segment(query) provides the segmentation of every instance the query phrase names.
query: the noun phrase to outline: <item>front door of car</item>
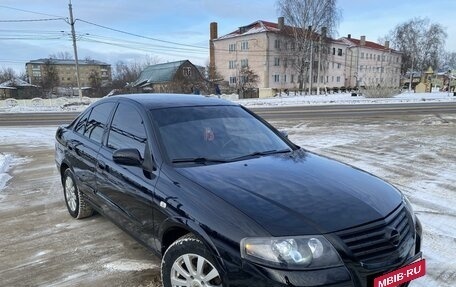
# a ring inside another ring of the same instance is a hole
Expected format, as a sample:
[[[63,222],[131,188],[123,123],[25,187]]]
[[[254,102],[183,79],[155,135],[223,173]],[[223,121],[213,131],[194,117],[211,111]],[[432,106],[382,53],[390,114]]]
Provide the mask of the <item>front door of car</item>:
[[[102,142],[107,124],[115,104],[113,101],[95,106],[84,114],[74,128],[74,133],[69,137],[67,142],[68,148],[68,156],[69,160],[72,164],[73,170],[79,187],[82,192],[90,197],[93,197],[96,187],[96,178],[95,173],[97,162],[97,155]]]
[[[151,144],[147,139],[147,135],[143,119],[138,110],[132,105],[121,102],[115,111],[105,144],[101,148],[98,156],[97,177],[97,195],[102,198],[104,203],[103,209],[106,215],[109,216],[124,228],[132,232],[135,236],[146,244],[153,248],[155,247],[153,242],[153,216],[152,205],[153,191],[156,181],[156,175],[152,172],[141,166],[130,166],[117,164],[113,160],[113,154],[116,150],[129,148],[137,149],[143,159],[148,158],[150,163],[152,156],[149,150],[149,144]]]

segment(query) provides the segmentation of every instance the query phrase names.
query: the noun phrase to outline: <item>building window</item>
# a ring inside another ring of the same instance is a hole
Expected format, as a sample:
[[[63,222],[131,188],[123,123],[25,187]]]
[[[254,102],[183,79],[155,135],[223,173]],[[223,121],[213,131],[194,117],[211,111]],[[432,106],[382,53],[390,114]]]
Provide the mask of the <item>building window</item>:
[[[334,82],[334,76],[332,76],[331,81],[332,82]]]
[[[285,41],[284,44],[284,49],[287,50],[288,50],[288,42]]]
[[[333,48],[332,54],[335,55],[336,51],[336,48]]]
[[[33,64],[32,67],[32,69],[40,69],[40,66],[35,64]]]
[[[280,58],[276,58],[278,57],[274,58],[274,66],[280,66]]]
[[[329,81],[329,76],[326,76],[326,83],[330,82]]]
[[[334,64],[336,63],[332,62],[332,68],[333,70],[335,65]]]
[[[313,76],[313,83],[317,83],[318,77],[317,76]]]
[[[341,64],[339,62],[337,65],[338,70],[339,69],[341,68]]]
[[[280,76],[276,74],[277,75],[273,75],[274,82],[278,83],[280,80]]]
[[[237,80],[236,82],[236,77],[230,77],[230,84],[236,84]]]
[[[361,52],[361,59],[364,59],[364,52]]]
[[[377,61],[380,61],[380,55],[377,55]]]
[[[191,76],[191,67],[183,67],[183,74],[186,78],[187,77]]]
[[[373,54],[370,54],[370,59],[373,59]]]
[[[340,80],[340,76],[337,76],[337,81],[339,84]]]
[[[276,39],[275,42],[275,47],[276,49],[280,49],[281,47],[281,41],[278,39]]]
[[[339,47],[338,52],[338,56],[342,56],[343,54],[342,48],[341,50]]]
[[[364,71],[363,70],[363,65],[360,65],[360,72]]]
[[[231,52],[236,51],[236,44],[229,44],[229,51]]]
[[[248,41],[242,41],[241,44],[241,50],[248,50],[249,48]]]
[[[295,50],[295,44],[296,43],[292,42],[290,44],[290,50],[293,51]]]
[[[293,75],[292,73],[290,82],[293,83],[294,83],[294,73]]]
[[[242,59],[241,62],[241,68],[249,67],[248,66],[248,59]]]
[[[286,83],[287,82],[287,78],[286,74],[284,75],[283,76],[283,82]]]
[[[235,69],[236,67],[236,61],[232,60],[230,61],[229,62],[229,69]]]

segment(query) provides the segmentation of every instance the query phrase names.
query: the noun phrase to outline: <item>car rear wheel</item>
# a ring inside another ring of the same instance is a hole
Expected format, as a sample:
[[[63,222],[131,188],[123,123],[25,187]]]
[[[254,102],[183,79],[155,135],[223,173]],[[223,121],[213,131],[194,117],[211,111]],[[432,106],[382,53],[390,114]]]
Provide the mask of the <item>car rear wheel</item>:
[[[202,242],[193,235],[189,234],[182,237],[173,243],[166,251],[162,261],[162,266],[161,266],[163,286],[168,287],[188,286],[193,287],[223,287],[222,280],[219,270],[217,269],[211,254]]]
[[[63,180],[62,182],[63,186],[66,205],[69,212],[71,216],[75,218],[80,219],[91,216],[93,214],[93,210],[91,206],[85,201],[82,195],[77,186],[74,175],[70,169],[66,169],[63,175]]]

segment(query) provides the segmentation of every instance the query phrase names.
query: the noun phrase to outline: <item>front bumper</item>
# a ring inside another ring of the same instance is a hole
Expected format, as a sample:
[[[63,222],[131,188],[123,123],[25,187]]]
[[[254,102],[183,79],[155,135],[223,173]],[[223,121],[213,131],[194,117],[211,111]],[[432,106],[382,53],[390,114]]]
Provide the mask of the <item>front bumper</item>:
[[[248,262],[244,260],[240,269],[236,264],[231,265],[225,261],[225,266],[229,271],[224,279],[224,286],[237,287],[288,287],[292,286],[299,287],[313,287],[317,286],[338,287],[373,287],[373,281],[377,277],[409,264],[415,260],[421,257],[421,225],[418,218],[415,223],[415,241],[407,256],[392,263],[374,268],[368,268],[357,262],[344,259],[344,265],[339,267],[306,271],[299,271],[281,270],[262,266]],[[399,287],[405,287],[409,285],[407,282]]]

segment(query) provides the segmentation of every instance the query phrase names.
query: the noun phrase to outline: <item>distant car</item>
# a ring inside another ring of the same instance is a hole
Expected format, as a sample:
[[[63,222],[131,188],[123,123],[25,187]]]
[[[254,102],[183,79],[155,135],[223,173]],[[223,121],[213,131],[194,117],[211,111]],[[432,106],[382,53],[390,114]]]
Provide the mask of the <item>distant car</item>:
[[[55,156],[63,187],[66,204],[70,215],[78,219],[90,216],[95,211],[103,214],[162,258],[162,280],[164,286],[249,286],[372,286],[373,279],[420,258],[421,226],[404,195],[391,185],[368,173],[298,147],[265,121],[244,107],[224,100],[200,96],[139,94],[108,97],[99,100],[78,116],[72,124],[57,129]]]

